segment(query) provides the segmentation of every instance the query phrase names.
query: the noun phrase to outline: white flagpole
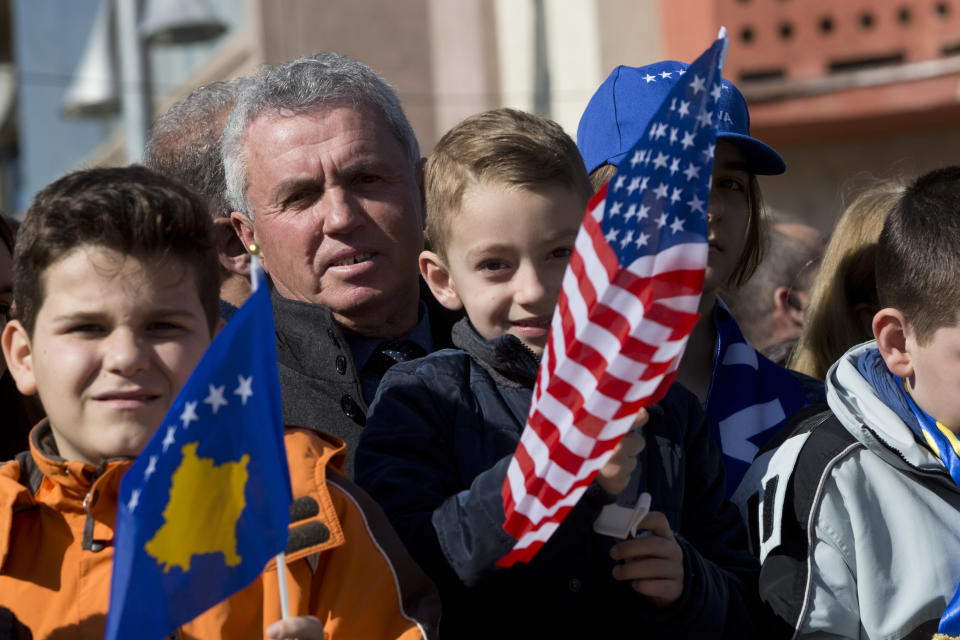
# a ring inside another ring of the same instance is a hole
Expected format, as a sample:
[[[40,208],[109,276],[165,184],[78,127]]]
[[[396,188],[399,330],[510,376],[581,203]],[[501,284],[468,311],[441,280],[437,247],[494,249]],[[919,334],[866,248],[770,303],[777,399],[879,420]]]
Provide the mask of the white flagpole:
[[[286,575],[285,552],[281,551],[275,556],[278,576],[278,585],[281,607],[282,620],[286,620],[290,618],[289,592],[288,591]],[[248,248],[251,258],[250,270],[251,284],[252,291],[256,292],[264,278],[264,274],[259,256],[260,252],[259,246],[255,244],[251,244]]]

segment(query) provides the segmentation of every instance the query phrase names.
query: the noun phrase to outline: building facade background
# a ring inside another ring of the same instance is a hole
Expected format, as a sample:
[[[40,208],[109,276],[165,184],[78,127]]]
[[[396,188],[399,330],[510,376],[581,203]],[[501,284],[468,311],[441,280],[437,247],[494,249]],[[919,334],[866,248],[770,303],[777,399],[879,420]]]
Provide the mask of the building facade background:
[[[732,41],[725,74],[740,86],[751,105],[754,135],[776,146],[788,163],[787,175],[761,179],[765,201],[780,216],[806,221],[827,233],[850,195],[874,178],[914,174],[956,162],[960,139],[960,0],[644,0],[205,0],[229,27],[225,33],[209,43],[149,48],[153,110],[157,113],[199,84],[254,72],[261,63],[277,63],[321,50],[338,51],[367,63],[395,86],[426,154],[444,132],[469,114],[500,106],[512,106],[552,117],[574,136],[579,116],[596,87],[617,64],[641,65],[665,58],[691,61],[725,24]],[[9,7],[14,65],[17,71],[13,179],[0,182],[0,198],[7,209],[20,212],[43,185],[77,166],[125,163],[122,128],[117,116],[77,119],[61,114],[63,99],[84,50],[100,0],[13,0]]]

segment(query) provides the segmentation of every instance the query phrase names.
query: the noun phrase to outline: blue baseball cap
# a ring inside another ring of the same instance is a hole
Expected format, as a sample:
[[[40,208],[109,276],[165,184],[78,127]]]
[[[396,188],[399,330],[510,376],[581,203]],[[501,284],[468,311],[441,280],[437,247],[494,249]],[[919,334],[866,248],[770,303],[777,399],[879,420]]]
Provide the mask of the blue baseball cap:
[[[685,63],[667,60],[641,67],[617,66],[592,97],[579,122],[577,133],[577,143],[589,173],[604,163],[618,164],[643,134],[650,120],[671,89],[689,66]],[[786,170],[785,162],[773,148],[750,136],[750,120],[746,102],[742,94],[730,81],[723,79],[717,108],[718,138],[732,142],[743,153],[750,172],[761,175],[778,175]]]

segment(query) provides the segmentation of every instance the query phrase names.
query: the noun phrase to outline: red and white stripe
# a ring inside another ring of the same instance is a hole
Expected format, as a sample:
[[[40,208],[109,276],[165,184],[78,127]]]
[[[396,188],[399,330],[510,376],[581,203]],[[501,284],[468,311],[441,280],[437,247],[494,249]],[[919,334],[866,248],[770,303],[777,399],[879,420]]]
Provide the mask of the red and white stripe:
[[[606,462],[620,438],[629,431],[639,409],[659,401],[673,381],[687,338],[698,318],[697,311],[708,248],[706,242],[677,245],[658,253],[655,248],[630,265],[621,266],[613,249],[605,241],[600,225],[605,207],[606,186],[591,201],[564,279],[538,376],[527,422],[502,490],[506,516],[505,530],[517,540],[515,548],[497,563],[505,568],[519,561],[528,562],[558,526]],[[656,236],[649,241],[656,248]]]

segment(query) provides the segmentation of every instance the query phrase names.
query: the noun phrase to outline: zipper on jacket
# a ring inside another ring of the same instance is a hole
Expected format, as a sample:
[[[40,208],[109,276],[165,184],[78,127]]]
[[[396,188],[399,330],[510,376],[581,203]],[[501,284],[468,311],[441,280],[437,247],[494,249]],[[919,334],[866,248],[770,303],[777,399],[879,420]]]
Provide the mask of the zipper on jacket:
[[[82,504],[86,515],[82,541],[82,549],[97,552],[102,551],[105,547],[105,542],[93,539],[95,521],[90,512],[92,506],[94,506],[99,497],[99,491],[91,488],[84,498]]]
[[[960,488],[946,469],[931,469],[919,467],[907,460],[906,456],[899,450],[890,444],[868,425],[862,424],[863,428],[873,437],[875,441],[899,458],[912,472],[923,476],[942,479],[947,481],[949,485],[955,488],[960,489]]]

